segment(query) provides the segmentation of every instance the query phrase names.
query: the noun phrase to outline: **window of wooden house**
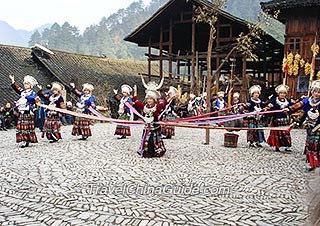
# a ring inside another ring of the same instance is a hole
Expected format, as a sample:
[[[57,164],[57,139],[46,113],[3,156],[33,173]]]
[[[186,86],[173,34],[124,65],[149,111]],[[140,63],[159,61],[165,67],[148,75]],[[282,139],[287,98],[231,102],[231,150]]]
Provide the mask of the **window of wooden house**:
[[[294,48],[294,39],[290,39],[290,50],[293,50]]]
[[[300,50],[300,39],[295,39],[295,50]]]
[[[298,38],[291,38],[289,42],[290,50],[300,50],[300,39]]]

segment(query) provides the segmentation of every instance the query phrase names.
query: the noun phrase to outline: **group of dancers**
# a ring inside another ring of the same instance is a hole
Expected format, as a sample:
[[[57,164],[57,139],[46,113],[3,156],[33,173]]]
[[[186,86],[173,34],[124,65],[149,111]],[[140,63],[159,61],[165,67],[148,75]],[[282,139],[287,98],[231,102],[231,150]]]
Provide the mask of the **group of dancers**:
[[[62,95],[63,86],[57,82],[52,83],[52,86],[50,94],[44,92],[41,85],[38,84],[37,80],[33,77],[28,75],[24,77],[23,84],[23,88],[16,83],[13,75],[9,75],[14,91],[18,93],[21,97],[16,101],[16,105],[19,115],[16,130],[16,143],[24,143],[20,146],[23,148],[28,147],[32,143],[37,143],[38,141],[35,131],[35,117],[34,112],[36,109],[38,104],[41,104],[41,97],[49,101],[48,106],[52,106],[58,109],[65,109],[65,101]],[[57,142],[62,139],[60,130],[61,128],[61,112],[47,109],[46,112],[46,117],[42,133],[42,137],[46,136],[47,139],[52,143]],[[90,114],[88,107],[95,107],[95,98],[92,92],[94,88],[93,85],[87,83],[83,85],[83,88],[81,92],[75,88],[75,85],[71,82],[70,86],[73,93],[79,97],[76,106],[77,112],[86,114]],[[82,137],[79,139],[86,140],[91,134],[90,125],[92,121],[86,118],[76,117],[72,131],[72,135]],[[33,91],[34,86],[38,86],[39,90],[38,92]]]
[[[300,109],[304,113],[301,121],[307,133],[305,149],[306,159],[310,166],[308,170],[312,170],[319,166],[320,136],[320,79],[312,83],[309,97],[305,97],[293,103],[287,96],[289,91],[288,86],[282,85],[277,86],[275,90],[277,95],[266,103],[260,99],[261,87],[257,85],[252,86],[249,90],[250,99],[245,103],[241,103],[239,93],[234,93],[231,108],[224,99],[224,93],[219,92],[213,104],[213,108],[218,112],[217,116],[225,114],[244,115],[251,112],[245,118],[247,122],[247,140],[250,147],[261,147],[261,143],[265,141],[262,118],[263,112],[272,111],[270,134],[266,142],[278,152],[283,148],[285,152],[289,152],[292,144],[290,132],[290,115]],[[171,86],[164,97],[159,91],[163,84],[163,78],[159,84],[152,82],[146,83],[142,76],[142,83],[146,89],[144,100],[139,100],[136,89],[126,84],[121,85],[121,97],[118,110],[119,120],[131,122],[135,113],[140,116],[144,123],[141,146],[138,152],[142,157],[162,157],[166,151],[162,138],[170,138],[175,135],[174,125],[164,123],[175,121],[178,117],[175,111],[174,101],[178,96],[178,90]],[[42,88],[32,76],[25,76],[22,89],[15,81],[14,76],[10,75],[13,89],[20,95],[20,99],[15,103],[20,114],[17,125],[16,139],[17,143],[24,142],[21,147],[28,147],[30,143],[37,143],[34,124],[34,111],[41,97],[49,100],[49,106],[53,106],[57,109],[65,109],[65,101],[61,95],[62,85],[58,83],[53,83],[51,88],[52,94],[44,94]],[[78,98],[76,108],[78,113],[91,115],[90,108],[95,108],[95,98],[92,93],[94,89],[93,85],[87,83],[83,85],[82,92],[76,89],[75,84],[71,83],[70,87],[72,91]],[[60,131],[61,123],[59,110],[55,111],[48,108],[43,133],[51,142],[57,142],[62,138]],[[80,139],[85,140],[92,135],[90,128],[93,120],[88,117],[76,116],[71,135],[82,137]],[[191,94],[187,109],[193,115],[201,115],[206,109],[205,94],[202,99]],[[131,135],[130,124],[119,123],[116,127],[115,132],[119,139],[123,139]],[[244,127],[243,120],[237,118],[232,121],[234,127]],[[288,130],[271,129],[277,127],[288,127]],[[32,87],[38,85],[39,91],[35,92]],[[136,112],[137,108],[141,111]]]

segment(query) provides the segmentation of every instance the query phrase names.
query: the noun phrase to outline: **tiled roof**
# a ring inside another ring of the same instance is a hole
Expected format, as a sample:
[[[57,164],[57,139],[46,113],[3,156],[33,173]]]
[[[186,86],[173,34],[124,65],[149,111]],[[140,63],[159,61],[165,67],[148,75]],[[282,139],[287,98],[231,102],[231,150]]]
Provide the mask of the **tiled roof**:
[[[131,82],[129,83],[137,82],[138,74],[141,73],[147,73],[147,62],[130,60],[125,60],[83,55],[59,51],[53,50],[54,55],[48,54],[44,55],[38,50],[34,49],[33,53],[40,61],[52,73],[64,82],[76,81],[77,79],[81,84],[89,81],[96,84],[100,81],[112,81],[112,83]],[[159,73],[157,70],[152,73]]]
[[[311,7],[320,6],[320,1],[318,0],[274,0],[266,2],[261,2],[262,9],[265,11],[272,11],[282,9],[300,8]]]
[[[11,89],[11,82],[7,75],[11,74],[14,75],[16,81],[21,86],[24,76],[28,74],[33,76],[42,84],[47,84],[52,82],[55,80],[50,73],[47,73],[40,65],[36,65],[32,58],[31,49],[22,47],[10,46],[4,45],[0,45],[0,106],[4,105],[7,102],[12,102],[18,99],[18,95]]]
[[[114,59],[103,57],[92,56],[70,53],[61,51],[53,50],[54,54],[47,54],[37,48],[33,49],[33,53],[42,64],[62,83],[66,85],[72,82],[76,83],[79,87],[81,84],[89,82],[95,85],[105,85],[109,86],[111,90],[119,88],[124,83],[131,85],[137,84],[139,91],[144,90],[140,78],[139,73],[147,73],[148,67],[147,62],[132,60]],[[154,65],[152,68],[152,74],[159,74],[158,66]],[[105,93],[106,96],[109,95]]]
[[[4,45],[0,45],[0,105],[17,100],[18,96],[11,90],[10,83],[8,76],[11,72],[14,76],[20,85],[24,76],[28,74],[33,76],[38,80],[40,84],[45,85],[54,81],[59,81],[65,85],[71,82],[75,82],[78,86],[87,82],[96,85],[107,85],[112,89],[117,89],[124,83],[131,85],[137,84],[140,95],[143,95],[143,87],[138,73],[147,73],[147,62],[130,60],[123,60],[77,54],[53,50],[54,55],[49,54],[38,48],[28,48]],[[159,74],[158,67],[154,65],[152,68],[152,74]],[[103,93],[106,98],[111,93]]]

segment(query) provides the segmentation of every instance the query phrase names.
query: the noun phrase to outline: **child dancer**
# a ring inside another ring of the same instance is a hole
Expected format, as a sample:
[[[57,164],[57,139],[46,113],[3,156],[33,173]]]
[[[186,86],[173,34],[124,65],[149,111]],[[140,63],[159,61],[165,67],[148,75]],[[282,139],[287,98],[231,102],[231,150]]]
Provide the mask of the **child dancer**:
[[[319,158],[320,158],[319,154],[320,150],[320,80],[312,82],[311,91],[311,97],[305,98],[297,103],[288,108],[290,112],[295,111],[301,108],[305,113],[303,118],[304,120],[303,124],[306,129],[307,134],[305,148],[306,160],[309,164],[308,170],[311,171],[320,166]]]
[[[189,96],[189,100],[187,108],[188,112],[188,115],[191,116],[195,116],[199,114],[198,112],[198,108],[196,98],[196,94],[195,96],[192,92]]]
[[[291,152],[290,148],[292,143],[290,131],[271,130],[267,142],[271,147],[275,147],[275,151],[278,152],[280,151],[280,147],[285,147],[285,151],[287,152]],[[284,85],[278,85],[275,90],[278,96],[273,98],[265,109],[268,110],[272,109],[273,110],[284,110],[290,107],[291,103],[291,101],[286,98],[287,93],[288,95],[289,87]],[[286,112],[280,112],[273,114],[273,117],[271,121],[271,126],[275,127],[282,126],[288,126],[290,123],[290,118],[288,113]]]
[[[134,98],[135,104],[138,108],[143,109],[143,113],[146,124],[143,131],[142,142],[140,149],[141,150],[137,152],[144,157],[148,158],[157,157],[161,157],[165,154],[166,150],[164,144],[161,134],[161,127],[157,123],[160,113],[166,105],[167,101],[165,100],[160,103],[159,102],[161,95],[157,90],[160,89],[163,83],[163,78],[159,85],[153,82],[146,84],[142,76],[143,85],[146,89],[145,103],[140,102],[135,96]],[[173,97],[168,100],[170,102]]]
[[[241,103],[240,98],[240,94],[237,92],[233,94],[233,98],[231,102],[231,106],[233,106],[230,113],[234,115],[241,114],[242,114],[244,110],[243,103]],[[243,119],[237,119],[235,120],[228,122],[230,123],[225,123],[225,125],[229,125],[231,127],[243,127]]]
[[[128,103],[133,104],[133,101],[130,95],[133,90],[132,89],[129,85],[124,84],[124,85],[121,86],[122,97],[120,100],[119,108],[118,112],[119,116],[118,119],[127,120],[133,120],[133,114],[127,106],[125,106],[125,103]],[[117,125],[116,128],[114,136],[115,135],[119,135],[118,139],[125,139],[127,135],[128,136],[131,136],[130,126]]]
[[[46,110],[46,117],[43,130],[42,137],[46,134],[47,139],[52,143],[56,142],[62,139],[60,131],[61,126],[60,113],[52,110]],[[49,106],[53,106],[59,108],[65,108],[65,105],[63,97],[61,96],[61,92],[63,88],[61,84],[54,82],[51,87],[52,94],[50,95],[47,94],[43,92],[42,87],[43,86],[38,85],[39,90],[38,95],[43,98],[49,101]]]
[[[19,99],[16,104],[19,112],[19,116],[16,128],[16,143],[25,142],[21,147],[22,148],[28,147],[30,143],[37,143],[37,137],[35,133],[35,122],[34,115],[33,111],[35,110],[35,104],[38,99],[37,93],[33,91],[33,86],[38,84],[37,83],[36,79],[29,75],[25,76],[23,82],[24,88],[19,87],[16,83],[13,75],[8,75],[12,82],[12,88],[20,95],[20,99]]]
[[[80,113],[90,114],[90,110],[87,108],[91,107],[95,108],[95,98],[93,94],[92,96],[92,92],[94,89],[93,85],[87,83],[83,84],[83,88],[81,92],[75,88],[75,84],[74,83],[70,83],[71,88],[73,93],[78,96],[78,100],[76,105],[77,109],[76,111]],[[91,130],[90,128],[91,120],[85,118],[75,117],[74,126],[72,131],[72,135],[77,136],[83,136],[79,139],[81,140],[85,140],[90,136],[92,136]]]
[[[159,120],[163,119],[163,121],[166,121],[175,120],[178,116],[175,111],[174,107],[174,103],[173,99],[165,106],[165,109],[161,113],[159,119]],[[175,127],[167,125],[162,125],[161,128],[161,132],[164,138],[169,139],[171,139],[175,134]],[[178,91],[175,87],[171,86],[170,86],[167,94],[169,98],[173,98],[171,97],[178,95]]]
[[[250,96],[251,96],[245,107],[249,112],[259,112],[265,107],[265,103],[260,100],[261,88],[259,85],[253,85],[249,90]],[[264,134],[265,133],[261,130],[248,130],[247,133],[247,142],[249,143],[249,147],[262,147],[261,143],[265,141]],[[258,115],[255,115],[247,117],[248,123],[248,128],[257,128],[262,127],[261,122],[261,117]]]
[[[161,157],[165,154],[166,150],[163,141],[161,133],[161,127],[157,123],[160,112],[162,111],[166,104],[166,100],[162,103],[157,103],[160,97],[160,93],[155,90],[147,90],[145,97],[146,103],[142,103],[135,98],[135,103],[139,108],[143,109],[143,113],[147,124],[146,125],[143,131],[142,156],[147,158],[156,157]],[[141,154],[140,152],[137,153]]]

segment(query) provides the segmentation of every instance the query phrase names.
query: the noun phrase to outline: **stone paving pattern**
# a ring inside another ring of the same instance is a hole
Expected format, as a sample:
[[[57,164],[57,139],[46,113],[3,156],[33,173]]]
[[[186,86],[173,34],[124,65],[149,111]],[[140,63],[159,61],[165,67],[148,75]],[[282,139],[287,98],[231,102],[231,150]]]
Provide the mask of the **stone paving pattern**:
[[[0,225],[19,225],[24,226],[51,225],[55,226],[72,225],[137,225],[141,226],[192,225],[258,225],[262,226],[275,225],[303,225],[307,222],[308,208],[305,198],[307,191],[307,174],[305,167],[303,152],[305,135],[303,130],[294,130],[292,133],[294,145],[290,154],[272,152],[265,144],[263,148],[247,148],[245,131],[240,132],[238,148],[224,148],[223,143],[224,131],[211,131],[211,145],[203,145],[205,131],[201,130],[178,128],[175,137],[171,140],[164,140],[168,152],[163,158],[153,159],[141,159],[136,152],[139,148],[142,128],[136,127],[132,129],[133,136],[124,140],[118,140],[113,136],[115,125],[107,124],[94,124],[93,135],[88,141],[80,141],[70,135],[72,126],[63,127],[63,140],[58,143],[50,144],[38,134],[40,142],[27,149],[21,149],[15,142],[15,130],[0,133]],[[159,192],[142,193],[142,188],[159,188]],[[178,189],[187,187],[198,189],[193,193]],[[124,191],[124,187],[130,187],[130,192]],[[165,193],[163,188],[172,188]]]

